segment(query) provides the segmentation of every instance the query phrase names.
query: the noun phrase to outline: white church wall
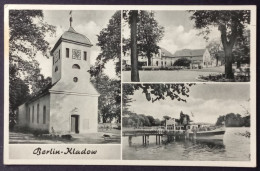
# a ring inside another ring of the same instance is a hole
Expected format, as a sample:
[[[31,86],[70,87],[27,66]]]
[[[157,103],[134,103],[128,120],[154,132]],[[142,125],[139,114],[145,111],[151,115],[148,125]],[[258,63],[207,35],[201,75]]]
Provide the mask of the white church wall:
[[[28,118],[27,119],[28,126],[31,128],[36,129],[48,130],[49,128],[49,121],[50,103],[50,95],[48,94],[44,96],[43,96],[34,101],[29,104],[28,104],[27,108],[27,112],[29,112],[29,107],[30,109],[30,117]],[[46,119],[44,124],[43,117],[43,109],[45,105],[46,111]],[[39,122],[37,122],[37,106],[39,103]],[[33,113],[33,109],[34,107],[34,111]]]
[[[75,94],[76,95],[60,94],[56,94],[52,93],[51,96],[51,100],[50,123],[50,128],[51,130],[53,126],[54,131],[58,133],[71,133],[71,115],[79,115],[79,133],[96,132],[97,132],[98,124],[98,97],[90,96],[86,96]]]

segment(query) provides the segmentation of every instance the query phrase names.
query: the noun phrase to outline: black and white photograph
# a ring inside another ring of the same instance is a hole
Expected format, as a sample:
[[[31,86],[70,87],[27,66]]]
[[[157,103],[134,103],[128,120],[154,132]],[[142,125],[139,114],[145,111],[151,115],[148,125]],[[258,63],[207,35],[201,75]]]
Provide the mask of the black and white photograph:
[[[151,6],[131,5],[22,5],[9,4],[4,7],[4,146],[4,164],[9,165],[125,165],[160,166],[201,166],[256,167],[256,14],[256,6],[194,6],[157,5]]]
[[[127,10],[123,11],[122,31],[123,43],[122,66],[123,72],[122,76],[123,82],[250,82],[250,10],[245,10],[178,10],[174,11],[146,10]]]
[[[123,84],[123,108],[122,126],[123,134],[123,159],[132,160],[177,160],[200,161],[250,161],[250,135],[251,137],[250,126],[251,115],[250,108],[250,86],[246,84],[233,85],[225,84],[202,84]]]
[[[10,35],[9,42],[9,77],[10,81],[9,94],[9,144],[51,144],[55,143],[84,144],[120,144],[121,136],[121,102],[120,57],[121,49],[120,45],[121,37],[121,11],[99,11],[33,10],[9,10],[9,31]]]

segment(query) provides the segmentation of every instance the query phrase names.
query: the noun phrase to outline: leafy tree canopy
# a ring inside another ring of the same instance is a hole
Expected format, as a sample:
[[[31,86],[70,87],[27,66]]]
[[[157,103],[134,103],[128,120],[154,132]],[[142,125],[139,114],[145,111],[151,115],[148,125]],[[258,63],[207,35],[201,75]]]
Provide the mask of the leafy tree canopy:
[[[155,20],[154,16],[154,12],[150,12],[141,10],[142,11],[138,11],[137,24],[137,50],[139,55],[142,56],[146,56],[148,59],[148,65],[151,65],[151,60],[152,54],[157,54],[158,52],[159,47],[157,44],[162,38],[164,34],[164,27],[160,26],[158,22]],[[131,24],[131,20],[130,20],[132,13],[132,11],[123,11],[123,17],[127,23]],[[123,51],[125,52],[130,49],[130,39],[124,39],[123,42],[124,42]]]
[[[43,21],[43,12],[40,10],[10,10],[9,17],[10,38],[9,39],[9,57],[10,65],[14,65],[17,69],[18,74],[22,74],[26,76],[30,76],[34,74],[30,73],[33,71],[39,73],[39,65],[35,58],[37,53],[41,53],[44,57],[49,57],[47,52],[50,50],[49,43],[44,39],[47,33],[52,36],[55,32],[56,27],[50,25]]]
[[[100,74],[100,75],[96,77],[92,77],[91,81],[100,94],[98,101],[99,107],[99,120],[103,122],[104,123],[110,123],[114,118],[117,122],[121,123],[121,84],[120,80],[111,79],[107,76],[103,74]]]
[[[50,77],[46,78],[40,73],[39,62],[35,59],[36,55],[42,54],[43,57],[49,57],[47,52],[48,52],[50,48],[48,42],[44,39],[46,35],[54,35],[55,31],[55,27],[46,23],[43,19],[44,17],[42,10],[9,10],[9,31],[10,35],[9,40],[9,79],[10,83],[9,90],[9,111],[10,111],[9,115],[10,123],[16,123],[16,116],[14,111],[28,98],[30,97],[30,92],[35,93],[40,89],[50,82]]]
[[[136,90],[141,90],[145,97],[148,101],[154,102],[158,100],[163,100],[167,97],[168,97],[172,100],[176,100],[186,102],[185,98],[189,97],[189,89],[193,84],[123,84],[123,94],[122,92],[123,98],[122,96],[123,104],[123,115],[127,115],[131,113],[128,109],[130,105],[129,104],[134,100],[131,98],[131,94],[132,96]]]
[[[233,79],[234,77],[232,69],[232,65],[233,61],[232,56],[232,50],[236,42],[238,37],[242,37],[246,27],[250,24],[250,11],[244,10],[198,10],[196,11],[189,11],[192,13],[191,20],[194,20],[194,27],[201,30],[201,34],[203,34],[206,39],[208,39],[208,35],[211,31],[212,27],[217,27],[221,34],[221,40],[223,47],[225,55],[225,77],[228,79]]]
[[[116,73],[120,78],[121,70],[121,11],[116,11],[115,13],[109,21],[109,23],[106,28],[102,29],[99,35],[98,36],[98,41],[97,45],[101,48],[101,52],[96,59],[97,61],[95,67],[91,72],[92,76],[97,74],[104,68],[106,63],[111,60],[115,60],[116,62],[115,71],[116,69]]]

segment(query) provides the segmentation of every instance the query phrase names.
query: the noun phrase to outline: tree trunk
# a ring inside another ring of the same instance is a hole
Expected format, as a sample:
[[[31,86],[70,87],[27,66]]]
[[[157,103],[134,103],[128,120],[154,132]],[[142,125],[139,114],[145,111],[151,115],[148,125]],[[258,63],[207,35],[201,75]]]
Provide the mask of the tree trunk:
[[[140,82],[139,76],[138,65],[137,45],[137,20],[138,12],[137,10],[133,10],[131,16],[130,15],[131,27],[131,81],[134,82]]]
[[[148,64],[148,66],[151,66],[151,53],[149,51],[147,54]]]
[[[216,61],[216,66],[218,66],[219,56],[217,55],[215,55]]]
[[[241,66],[240,58],[238,58],[237,61],[237,68],[240,68]]]
[[[103,115],[102,122],[105,123],[106,123],[106,119]]]
[[[234,77],[232,69],[232,48],[230,47],[226,47],[224,48],[225,56],[225,78],[228,79],[233,79]]]

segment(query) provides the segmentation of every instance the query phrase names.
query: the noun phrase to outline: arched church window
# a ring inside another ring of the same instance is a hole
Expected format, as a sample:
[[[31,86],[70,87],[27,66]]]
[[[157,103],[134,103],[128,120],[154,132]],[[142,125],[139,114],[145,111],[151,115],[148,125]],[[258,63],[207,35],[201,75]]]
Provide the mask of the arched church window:
[[[75,64],[71,67],[74,69],[80,69],[80,66],[77,64]]]
[[[37,104],[37,124],[39,124],[39,104]]]
[[[58,70],[58,66],[55,67],[55,72],[59,71]]]
[[[34,123],[34,105],[32,108],[32,123]]]
[[[46,124],[46,106],[43,106],[43,124]]]

